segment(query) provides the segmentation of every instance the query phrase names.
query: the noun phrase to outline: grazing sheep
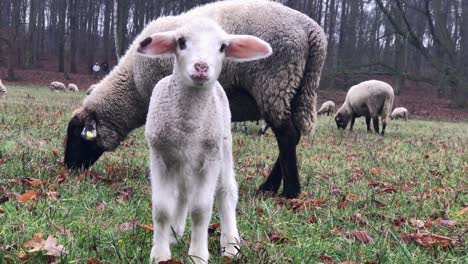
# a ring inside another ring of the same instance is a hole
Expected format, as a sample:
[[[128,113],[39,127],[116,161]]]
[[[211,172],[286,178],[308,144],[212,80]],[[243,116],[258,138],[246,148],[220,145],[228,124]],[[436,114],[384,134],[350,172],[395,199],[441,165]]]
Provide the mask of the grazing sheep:
[[[276,193],[284,179],[283,196],[296,197],[301,192],[297,164],[296,147],[302,135],[314,133],[316,123],[316,94],[326,53],[326,39],[322,28],[313,20],[299,12],[272,1],[254,0],[216,2],[199,7],[178,16],[161,17],[149,24],[136,39],[114,69],[98,84],[98,88],[84,99],[81,107],[74,112],[67,129],[65,153],[65,163],[68,168],[81,168],[91,166],[104,152],[116,149],[131,131],[145,123],[151,93],[156,83],[173,70],[170,58],[154,59],[135,56],[139,43],[154,33],[173,30],[198,17],[212,18],[229,34],[253,34],[268,42],[276,52],[268,59],[245,63],[241,65],[231,62],[225,62],[219,80],[228,96],[233,122],[264,118],[271,125],[277,140],[279,149],[279,156],[268,179],[259,189],[263,192]],[[97,137],[91,140],[82,137],[80,132],[92,122],[96,124]]]
[[[366,118],[367,131],[370,132],[370,121],[372,117],[375,132],[379,134],[379,116],[381,116],[382,128],[382,135],[384,135],[387,122],[393,106],[394,96],[393,88],[388,84],[384,82],[376,80],[370,80],[361,83],[350,88],[348,92],[344,103],[337,112],[335,118],[338,129],[346,129],[347,124],[351,119],[350,131],[352,131],[356,117],[365,116]]]
[[[142,41],[138,50],[141,54],[155,58],[171,55],[176,55],[172,74],[159,81],[152,93],[146,124],[145,134],[150,148],[150,174],[152,185],[154,241],[151,253],[151,263],[157,263],[171,259],[169,244],[173,228],[180,237],[184,231],[187,213],[190,213],[192,224],[191,244],[188,252],[196,263],[208,263],[208,230],[215,194],[220,212],[221,226],[221,247],[225,256],[233,256],[237,254],[240,241],[236,223],[235,212],[237,200],[237,186],[234,176],[232,149],[231,120],[228,98],[217,79],[221,71],[223,58],[236,61],[255,60],[269,56],[272,52],[269,44],[253,36],[226,34],[214,21],[207,19],[196,19],[189,24],[175,30],[154,34]]]
[[[75,92],[79,92],[79,89],[77,85],[72,83],[69,83],[68,86],[68,91]]]
[[[0,97],[2,97],[6,95],[7,94],[7,90],[5,86],[3,84],[0,78]]]
[[[399,108],[395,108],[391,114],[391,118],[392,120],[400,118],[404,119],[406,122],[408,118],[408,110],[406,108],[402,107],[397,107]]]
[[[92,85],[87,89],[86,94],[89,95],[97,86],[97,84],[94,84]]]
[[[327,114],[327,116],[328,116],[334,113],[335,109],[335,103],[332,101],[325,101],[320,108],[317,113],[319,115],[323,115]]]
[[[67,90],[66,85],[62,83],[57,81],[55,81],[51,83],[49,87],[50,90],[53,91],[59,92],[60,91],[66,92]]]

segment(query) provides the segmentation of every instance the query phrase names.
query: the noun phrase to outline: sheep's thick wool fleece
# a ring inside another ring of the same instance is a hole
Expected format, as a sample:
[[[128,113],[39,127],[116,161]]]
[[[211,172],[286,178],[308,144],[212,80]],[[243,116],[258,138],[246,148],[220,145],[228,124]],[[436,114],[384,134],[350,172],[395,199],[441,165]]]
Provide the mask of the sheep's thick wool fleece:
[[[340,112],[345,109],[347,112],[352,113],[356,116],[365,116],[376,117],[381,114],[385,118],[389,118],[393,104],[394,94],[393,88],[388,84],[384,82],[376,80],[370,80],[361,83],[350,88],[346,97],[345,102],[338,112]]]
[[[293,118],[294,125],[304,134],[313,132],[316,124],[316,93],[326,53],[326,39],[322,28],[314,21],[305,15],[275,2],[257,0],[253,1],[224,1],[205,5],[178,16],[161,17],[149,24],[135,40],[117,66],[107,77],[98,84],[96,90],[85,99],[81,110],[85,110],[80,115],[89,115],[85,112],[94,112],[100,121],[99,133],[105,133],[107,138],[103,137],[100,143],[103,148],[109,150],[115,149],[120,141],[133,129],[144,123],[152,90],[158,81],[172,73],[172,59],[154,59],[138,56],[136,52],[140,42],[154,33],[173,30],[190,21],[195,17],[205,17],[213,19],[229,34],[248,34],[256,36],[270,43],[273,49],[273,55],[263,60],[243,63],[225,62],[219,80],[227,95],[234,94],[241,89],[249,94],[256,102],[258,109],[252,109],[251,112],[260,111],[261,116],[270,121],[275,127],[280,127]],[[233,107],[245,107],[236,103],[230,106],[233,113]]]

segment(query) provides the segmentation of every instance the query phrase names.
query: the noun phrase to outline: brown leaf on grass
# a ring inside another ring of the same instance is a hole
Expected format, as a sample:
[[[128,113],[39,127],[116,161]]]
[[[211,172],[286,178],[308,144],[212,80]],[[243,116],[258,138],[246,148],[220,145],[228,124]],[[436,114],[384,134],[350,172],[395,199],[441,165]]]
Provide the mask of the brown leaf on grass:
[[[322,200],[308,199],[304,201],[300,199],[289,199],[278,197],[274,200],[277,204],[278,205],[285,205],[290,209],[297,211],[304,210],[302,209],[313,207],[320,207],[324,202],[325,204],[325,200]]]
[[[430,233],[405,233],[400,236],[400,240],[405,243],[413,242],[417,244],[425,247],[434,246],[440,246],[444,247],[452,245],[458,245],[462,246],[462,243],[454,239],[447,237]]]
[[[324,263],[331,264],[335,263],[334,262],[334,260],[331,256],[325,255],[321,255],[320,257],[320,261]]]
[[[342,262],[339,264],[356,264],[356,262],[350,261],[349,260],[347,261]]]
[[[283,243],[288,241],[288,239],[277,234],[271,234],[268,236],[270,241],[274,243]]]
[[[105,208],[106,207],[104,203],[103,205],[103,203],[98,201],[94,201],[93,204],[93,205],[97,207],[95,208],[99,211],[103,211]]]
[[[87,259],[86,260],[87,264],[102,264],[104,263],[95,258],[89,258]]]
[[[1,214],[5,213],[5,209],[4,211],[1,207],[0,210],[0,214]]]
[[[262,216],[264,213],[264,209],[260,207],[256,208],[256,213],[258,216]]]
[[[316,219],[315,215],[311,215],[310,217],[309,215],[308,221],[311,223],[317,223],[317,219]]]
[[[60,183],[66,180],[67,176],[67,171],[65,167],[62,167],[61,171],[57,179],[57,182]]]
[[[145,230],[153,231],[153,224],[139,224],[139,227]]]
[[[216,230],[220,227],[220,223],[218,222],[213,222],[215,223],[211,223],[208,228],[208,233],[210,234],[214,234]]]
[[[354,223],[358,224],[360,226],[365,226],[367,223],[362,217],[360,213],[355,213],[357,214],[353,214],[350,218],[350,220]]]
[[[126,201],[128,201],[133,192],[133,190],[129,187],[119,192],[119,193],[116,199],[117,201],[118,202],[122,204]]]
[[[56,199],[60,198],[60,194],[58,192],[52,191],[51,192],[47,192],[46,194],[47,198],[52,199]]]
[[[468,213],[468,207],[466,207],[464,208],[457,213],[457,216],[460,216],[465,214]]]
[[[164,261],[159,261],[158,264],[182,264],[182,262],[177,260],[171,259],[170,260]]]
[[[27,177],[22,179],[23,184],[26,184],[24,185],[32,187],[34,188],[42,186],[46,184],[47,184],[48,180],[43,180],[35,179]]]
[[[20,203],[26,203],[30,201],[36,200],[38,199],[38,195],[34,190],[30,190],[25,193],[19,196],[18,201]]]
[[[448,220],[442,219],[438,219],[437,222],[438,222],[440,226],[447,227],[451,227],[457,224],[457,222],[455,221]]]
[[[374,198],[373,200],[372,198],[372,203],[378,208],[382,208],[386,206],[385,204],[379,201]]]
[[[46,251],[45,255],[52,256],[61,256],[62,254],[66,254],[64,247],[61,245],[57,245],[57,240],[54,236],[50,235],[48,236],[47,240],[44,240],[42,234],[37,234],[30,240],[23,243],[23,247],[28,248],[30,248],[27,252],[31,253],[41,251]]]
[[[362,242],[366,244],[369,243],[374,243],[374,239],[367,234],[366,231],[353,230],[350,232],[344,232],[343,235],[348,238],[353,237]]]
[[[381,173],[379,169],[374,167],[370,169],[369,172],[370,173],[374,175],[379,175]]]
[[[341,234],[341,230],[337,227],[333,227],[330,231],[331,234],[335,235],[339,235]]]
[[[426,221],[422,220],[410,218],[408,222],[410,223],[408,224],[414,228],[420,229],[425,228],[427,229],[431,227],[432,226],[432,222],[429,220]]]
[[[391,221],[395,227],[399,227],[399,228],[403,226],[403,225],[406,221],[406,219],[402,217],[398,217],[394,219],[391,219]]]
[[[56,228],[55,229],[61,233],[66,234],[70,234],[71,232],[71,230],[67,229],[61,225],[57,224],[52,225]]]
[[[338,207],[339,209],[343,209],[343,210],[347,208],[348,204],[348,199],[345,197],[347,196],[343,196],[341,200],[338,203]]]
[[[382,194],[391,194],[396,192],[396,189],[392,187],[387,187],[383,188],[380,192]]]
[[[119,226],[119,230],[120,232],[124,232],[128,230],[133,229],[137,226],[139,225],[139,218],[135,218],[128,222],[126,222],[124,223]]]
[[[363,177],[363,173],[360,168],[355,168],[352,173],[352,180],[356,181],[357,180],[361,179]]]
[[[40,251],[44,247],[45,241],[42,234],[36,234],[32,239],[27,241],[23,243],[23,247],[27,248],[31,248],[27,251],[30,253]]]
[[[18,252],[20,253],[17,253],[18,258],[23,261],[27,261],[29,259],[29,255],[23,252]]]

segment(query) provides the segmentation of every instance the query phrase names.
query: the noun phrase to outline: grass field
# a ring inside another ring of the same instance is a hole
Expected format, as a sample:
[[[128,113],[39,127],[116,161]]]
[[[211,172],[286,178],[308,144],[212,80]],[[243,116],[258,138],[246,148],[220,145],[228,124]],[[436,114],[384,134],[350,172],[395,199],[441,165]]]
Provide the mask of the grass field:
[[[300,170],[304,193],[296,200],[285,200],[275,197],[259,197],[255,191],[269,171],[277,155],[277,149],[271,132],[262,138],[255,134],[259,127],[249,123],[250,135],[234,131],[234,155],[240,192],[237,219],[243,243],[240,256],[232,263],[339,263],[347,261],[358,263],[468,263],[467,249],[468,203],[468,123],[435,122],[415,120],[390,122],[385,137],[365,133],[364,119],[358,119],[353,133],[337,131],[332,117],[320,117],[318,130],[313,138],[303,137],[299,149]],[[116,152],[105,154],[87,174],[65,174],[62,169],[63,145],[67,122],[73,110],[78,107],[85,94],[53,93],[44,88],[28,87],[11,87],[7,96],[0,100],[0,263],[47,263],[55,260],[59,263],[148,263],[152,237],[152,233],[145,224],[151,224],[150,186],[146,178],[148,173],[148,152],[142,129],[135,130]],[[60,255],[55,251],[61,248],[52,243],[48,254],[44,248],[36,247],[39,252],[29,252],[28,241],[40,233],[44,241],[50,235],[57,239],[57,245],[64,245],[66,253]],[[174,259],[189,263],[188,251],[190,230],[189,226],[184,235],[172,249]],[[209,240],[211,263],[223,263],[219,252],[219,229],[213,227]],[[212,222],[219,222],[216,210]]]

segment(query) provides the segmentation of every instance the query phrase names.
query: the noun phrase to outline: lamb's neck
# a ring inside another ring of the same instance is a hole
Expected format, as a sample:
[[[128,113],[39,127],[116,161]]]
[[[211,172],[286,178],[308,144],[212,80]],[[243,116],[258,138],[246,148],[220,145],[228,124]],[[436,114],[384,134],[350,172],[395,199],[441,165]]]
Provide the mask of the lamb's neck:
[[[214,95],[214,91],[213,87],[190,87],[183,84],[177,76],[172,76],[170,82],[171,95],[173,99],[174,104],[173,106],[177,109],[179,113],[187,112],[192,114],[205,111],[206,108],[210,107],[210,102]]]

